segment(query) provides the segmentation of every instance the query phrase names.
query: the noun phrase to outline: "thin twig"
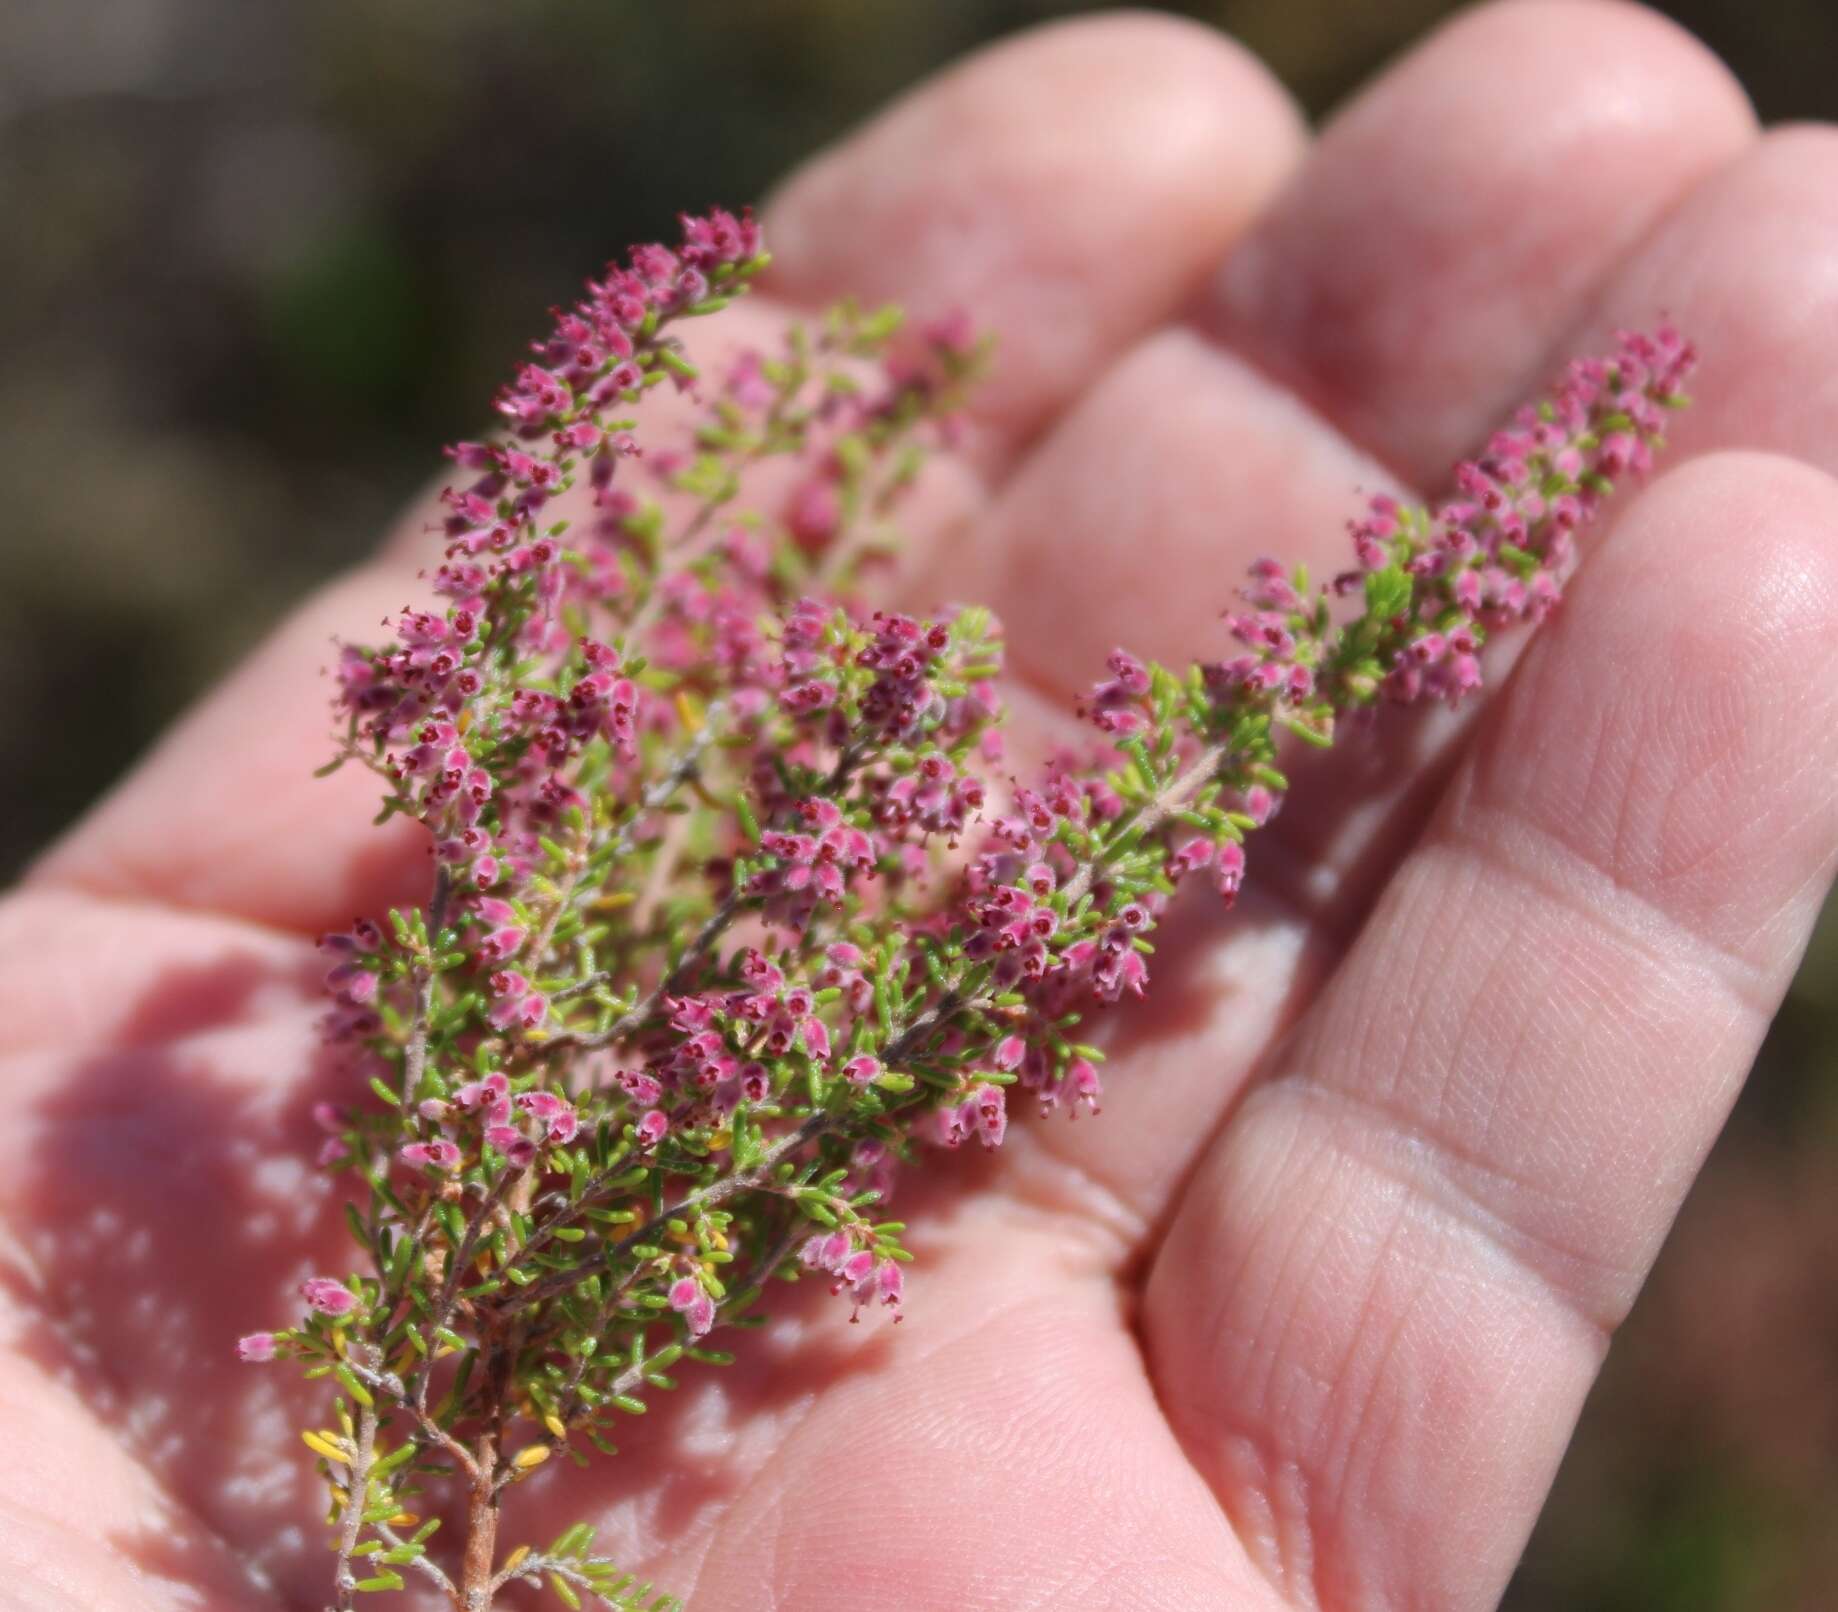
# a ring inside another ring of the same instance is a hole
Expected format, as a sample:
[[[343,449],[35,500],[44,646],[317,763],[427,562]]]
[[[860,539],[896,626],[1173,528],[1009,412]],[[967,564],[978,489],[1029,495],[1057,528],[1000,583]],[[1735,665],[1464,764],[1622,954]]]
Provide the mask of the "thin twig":
[[[367,1505],[370,1476],[373,1465],[377,1418],[374,1405],[358,1405],[356,1439],[346,1443],[351,1452],[346,1474],[346,1498],[340,1520],[335,1578],[338,1612],[351,1612],[356,1592],[356,1581],[351,1565],[363,1524],[363,1515]]]

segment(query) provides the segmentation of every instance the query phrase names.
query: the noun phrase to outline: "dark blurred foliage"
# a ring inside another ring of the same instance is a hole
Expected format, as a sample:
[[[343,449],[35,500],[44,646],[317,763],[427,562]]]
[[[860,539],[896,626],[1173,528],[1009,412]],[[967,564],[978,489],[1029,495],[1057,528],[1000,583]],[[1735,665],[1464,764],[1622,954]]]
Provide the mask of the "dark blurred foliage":
[[[468,426],[532,319],[618,244],[664,231],[678,206],[742,200],[916,78],[989,38],[1084,6],[1023,0],[11,0],[0,12],[0,427],[6,479],[0,642],[0,874],[66,822],[302,591],[356,557],[435,467],[438,443]],[[1829,917],[1748,1092],[1617,1350],[1509,1602],[1514,1612],[1827,1608],[1838,1602],[1838,926]],[[1170,9],[1214,22],[1250,45],[1318,115],[1450,7],[1437,0],[1200,0]],[[1729,59],[1768,119],[1838,115],[1838,8],[1828,0],[1700,0],[1667,8]]]

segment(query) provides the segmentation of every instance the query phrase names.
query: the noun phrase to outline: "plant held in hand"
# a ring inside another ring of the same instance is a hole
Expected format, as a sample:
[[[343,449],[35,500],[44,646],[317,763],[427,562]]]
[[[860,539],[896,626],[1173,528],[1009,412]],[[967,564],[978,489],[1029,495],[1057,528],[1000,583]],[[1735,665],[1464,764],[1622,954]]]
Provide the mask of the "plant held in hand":
[[[1353,528],[1350,568],[1325,582],[1261,561],[1227,620],[1237,647],[1216,662],[1172,670],[1118,651],[1088,703],[1093,744],[1023,785],[1002,771],[999,626],[973,604],[922,619],[856,605],[861,573],[889,544],[888,518],[982,367],[983,351],[957,320],[909,334],[895,314],[839,306],[821,325],[699,376],[677,332],[743,294],[767,261],[749,218],[687,218],[677,248],[641,247],[565,311],[498,399],[502,436],[454,447],[438,608],[404,611],[384,647],[343,651],[339,763],[364,764],[432,838],[437,873],[427,906],[329,937],[332,1032],[365,1065],[376,1101],[324,1112],[327,1162],[357,1187],[348,1215],[364,1268],[304,1283],[305,1321],[241,1340],[246,1360],[290,1359],[336,1387],[330,1423],[302,1435],[329,1479],[337,1606],[419,1574],[464,1612],[484,1612],[508,1583],[547,1580],[565,1604],[674,1605],[594,1553],[587,1523],[540,1547],[499,1537],[504,1495],[559,1455],[583,1462],[687,1365],[726,1362],[710,1335],[751,1324],[769,1282],[813,1274],[860,1313],[900,1318],[909,1253],[885,1208],[894,1168],[936,1148],[1001,1145],[1018,1094],[1045,1111],[1098,1106],[1101,1054],[1084,1029],[1095,1008],[1145,992],[1157,919],[1183,882],[1207,884],[1229,903],[1245,877],[1245,839],[1283,804],[1282,744],[1330,746],[1351,718],[1383,702],[1455,701],[1479,688],[1487,633],[1554,607],[1582,528],[1618,480],[1648,465],[1693,357],[1676,333],[1624,337],[1612,357],[1582,361],[1456,473],[1453,497],[1431,509],[1378,500]],[[691,442],[640,448],[637,415],[657,385],[702,390]],[[444,1514],[463,1536],[445,1557],[432,1538]],[[768,507],[741,514],[743,495],[770,484]]]

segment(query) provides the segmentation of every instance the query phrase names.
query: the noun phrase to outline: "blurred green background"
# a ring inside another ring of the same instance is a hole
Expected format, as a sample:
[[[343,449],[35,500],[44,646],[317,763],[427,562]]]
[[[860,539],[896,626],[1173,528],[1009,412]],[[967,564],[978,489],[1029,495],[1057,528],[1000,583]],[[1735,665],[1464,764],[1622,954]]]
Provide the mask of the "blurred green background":
[[[742,200],[920,75],[993,36],[1087,7],[1019,0],[10,0],[0,11],[0,428],[9,493],[0,527],[8,574],[0,621],[0,875],[11,871],[99,791],[176,712],[311,584],[354,558],[436,465],[439,442],[466,428],[536,315],[623,242],[664,231],[678,206]],[[1747,1094],[1615,1353],[1510,1598],[1514,1612],[1838,1607],[1838,926],[1830,913]],[[1451,7],[1434,0],[1202,0],[1164,8],[1214,22],[1260,52],[1316,115]],[[1838,115],[1838,7],[1829,0],[1703,0],[1667,8],[1729,59],[1768,119]]]

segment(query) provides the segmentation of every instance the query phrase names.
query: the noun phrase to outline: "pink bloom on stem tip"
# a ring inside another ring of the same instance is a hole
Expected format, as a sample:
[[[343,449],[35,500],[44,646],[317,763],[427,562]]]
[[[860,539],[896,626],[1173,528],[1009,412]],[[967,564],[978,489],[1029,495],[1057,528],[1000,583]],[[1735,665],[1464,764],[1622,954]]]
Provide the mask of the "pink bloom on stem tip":
[[[1229,903],[1233,901],[1242,885],[1245,867],[1245,853],[1241,842],[1227,841],[1219,846],[1215,867],[1215,884],[1221,896]]]
[[[413,1166],[451,1170],[459,1164],[461,1157],[460,1151],[456,1144],[446,1139],[436,1139],[431,1141],[410,1143],[401,1148],[398,1155],[402,1161]]]
[[[868,1086],[881,1074],[882,1066],[877,1058],[864,1054],[850,1059],[842,1068],[842,1075],[856,1086]]]
[[[454,1102],[464,1110],[482,1109],[489,1115],[499,1118],[500,1105],[504,1105],[503,1112],[508,1113],[508,1081],[502,1073],[493,1073],[480,1080],[463,1084],[454,1095]]]
[[[246,1363],[265,1363],[274,1359],[276,1340],[272,1332],[256,1332],[240,1338],[236,1346],[239,1359]]]
[[[712,1299],[693,1276],[684,1276],[672,1285],[668,1295],[671,1308],[684,1316],[690,1333],[696,1337],[704,1336],[713,1328],[715,1314],[715,1307]]]
[[[858,1248],[848,1230],[813,1234],[800,1251],[800,1262],[808,1268],[827,1272],[836,1278],[830,1290],[836,1295],[848,1290],[853,1306],[851,1321],[856,1321],[862,1308],[877,1302],[893,1307],[898,1322],[905,1281],[899,1264],[890,1257],[877,1260],[872,1249]]]
[[[359,1307],[359,1299],[342,1283],[330,1277],[314,1277],[302,1282],[299,1291],[311,1309],[329,1317],[338,1318],[348,1315]]]
[[[666,1116],[660,1109],[652,1109],[641,1118],[636,1127],[639,1146],[647,1148],[652,1147],[661,1141],[668,1132],[669,1124]]]
[[[900,1308],[903,1299],[904,1283],[903,1272],[898,1262],[891,1258],[885,1258],[877,1264],[874,1276],[874,1290],[881,1303],[894,1308],[896,1323],[903,1318]]]
[[[1007,1122],[1005,1096],[1003,1087],[985,1084],[974,1089],[968,1106],[973,1110],[975,1127],[985,1147],[992,1149],[999,1147],[1005,1138]]]

